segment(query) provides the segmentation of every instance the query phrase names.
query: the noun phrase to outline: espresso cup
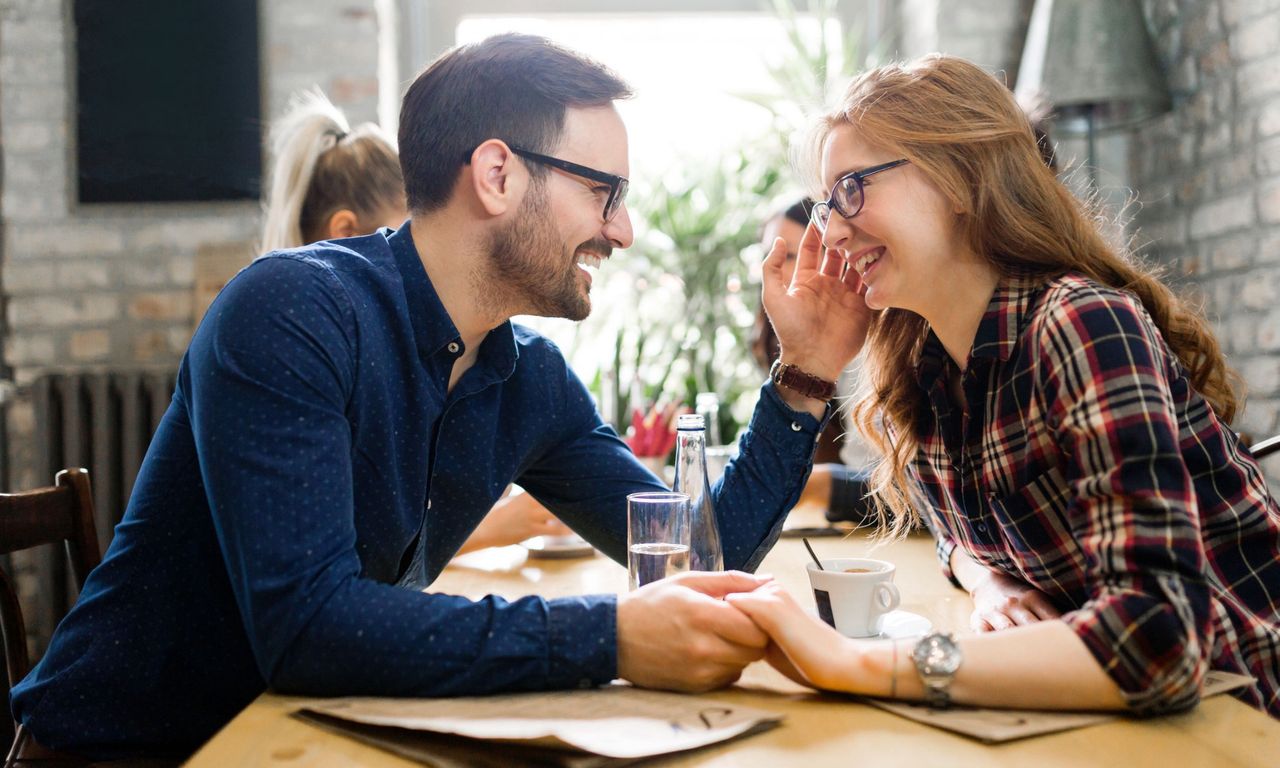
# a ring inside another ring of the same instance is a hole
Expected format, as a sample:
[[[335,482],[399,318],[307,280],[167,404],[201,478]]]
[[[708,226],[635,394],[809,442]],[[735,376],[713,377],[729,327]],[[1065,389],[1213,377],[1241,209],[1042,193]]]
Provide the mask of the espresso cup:
[[[813,563],[807,563],[807,569],[819,616],[843,635],[853,638],[874,636],[880,634],[880,619],[887,613],[897,608],[900,603],[900,594],[892,582],[896,568],[891,562],[866,558],[844,558],[822,561],[823,571]]]

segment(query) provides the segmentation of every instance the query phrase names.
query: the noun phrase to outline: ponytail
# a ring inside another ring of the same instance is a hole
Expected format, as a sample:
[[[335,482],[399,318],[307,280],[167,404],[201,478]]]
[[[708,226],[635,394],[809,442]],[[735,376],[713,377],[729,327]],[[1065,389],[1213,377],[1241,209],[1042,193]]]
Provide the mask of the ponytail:
[[[371,232],[373,218],[381,211],[394,206],[404,207],[404,189],[396,150],[380,129],[368,122],[352,130],[344,114],[316,88],[295,95],[288,112],[272,127],[271,148],[274,158],[266,204],[260,252],[300,246],[326,237],[327,222],[334,212],[350,208]]]

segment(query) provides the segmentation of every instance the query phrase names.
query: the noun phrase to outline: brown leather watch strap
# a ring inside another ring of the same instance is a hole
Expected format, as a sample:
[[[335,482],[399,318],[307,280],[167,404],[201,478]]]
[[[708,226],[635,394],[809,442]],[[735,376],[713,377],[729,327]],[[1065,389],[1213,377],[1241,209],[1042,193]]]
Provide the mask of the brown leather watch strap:
[[[769,375],[774,384],[791,390],[809,398],[822,401],[828,401],[833,398],[836,392],[836,384],[809,373],[791,364],[785,364],[777,359],[770,370]]]

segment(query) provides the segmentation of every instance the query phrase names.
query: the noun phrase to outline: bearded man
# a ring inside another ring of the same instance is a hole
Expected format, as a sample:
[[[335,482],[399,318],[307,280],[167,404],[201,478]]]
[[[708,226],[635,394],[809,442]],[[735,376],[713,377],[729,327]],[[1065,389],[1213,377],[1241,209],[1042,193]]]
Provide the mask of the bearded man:
[[[767,637],[720,596],[764,583],[750,574],[773,543],[808,474],[816,436],[832,410],[828,403],[766,382],[753,420],[714,495],[728,573],[687,574],[620,596],[470,600],[423,592],[510,483],[518,483],[610,558],[626,563],[626,495],[665,489],[600,418],[586,390],[552,342],[509,321],[518,314],[586,318],[593,271],[633,239],[627,207],[628,137],[613,102],[630,94],[624,82],[594,62],[534,36],[504,35],[448,52],[417,77],[403,100],[399,140],[410,218],[400,229],[265,254],[229,283],[205,315],[182,362],[175,396],[155,436],[112,544],[38,666],[12,693],[12,708],[33,744],[94,759],[189,754],[264,690],[313,695],[440,696],[595,686],[621,677],[646,687],[697,691],[728,684],[766,651]],[[853,355],[830,303],[842,288],[838,274],[822,274],[773,303],[783,362],[830,380]]]

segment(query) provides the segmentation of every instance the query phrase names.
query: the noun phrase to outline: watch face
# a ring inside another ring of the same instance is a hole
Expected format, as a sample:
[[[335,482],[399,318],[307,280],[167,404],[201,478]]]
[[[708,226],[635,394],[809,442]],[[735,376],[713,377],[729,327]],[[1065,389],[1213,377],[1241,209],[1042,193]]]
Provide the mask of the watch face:
[[[958,668],[962,660],[962,655],[958,646],[951,635],[935,633],[923,638],[912,652],[913,659],[924,674],[933,674],[952,675]]]

